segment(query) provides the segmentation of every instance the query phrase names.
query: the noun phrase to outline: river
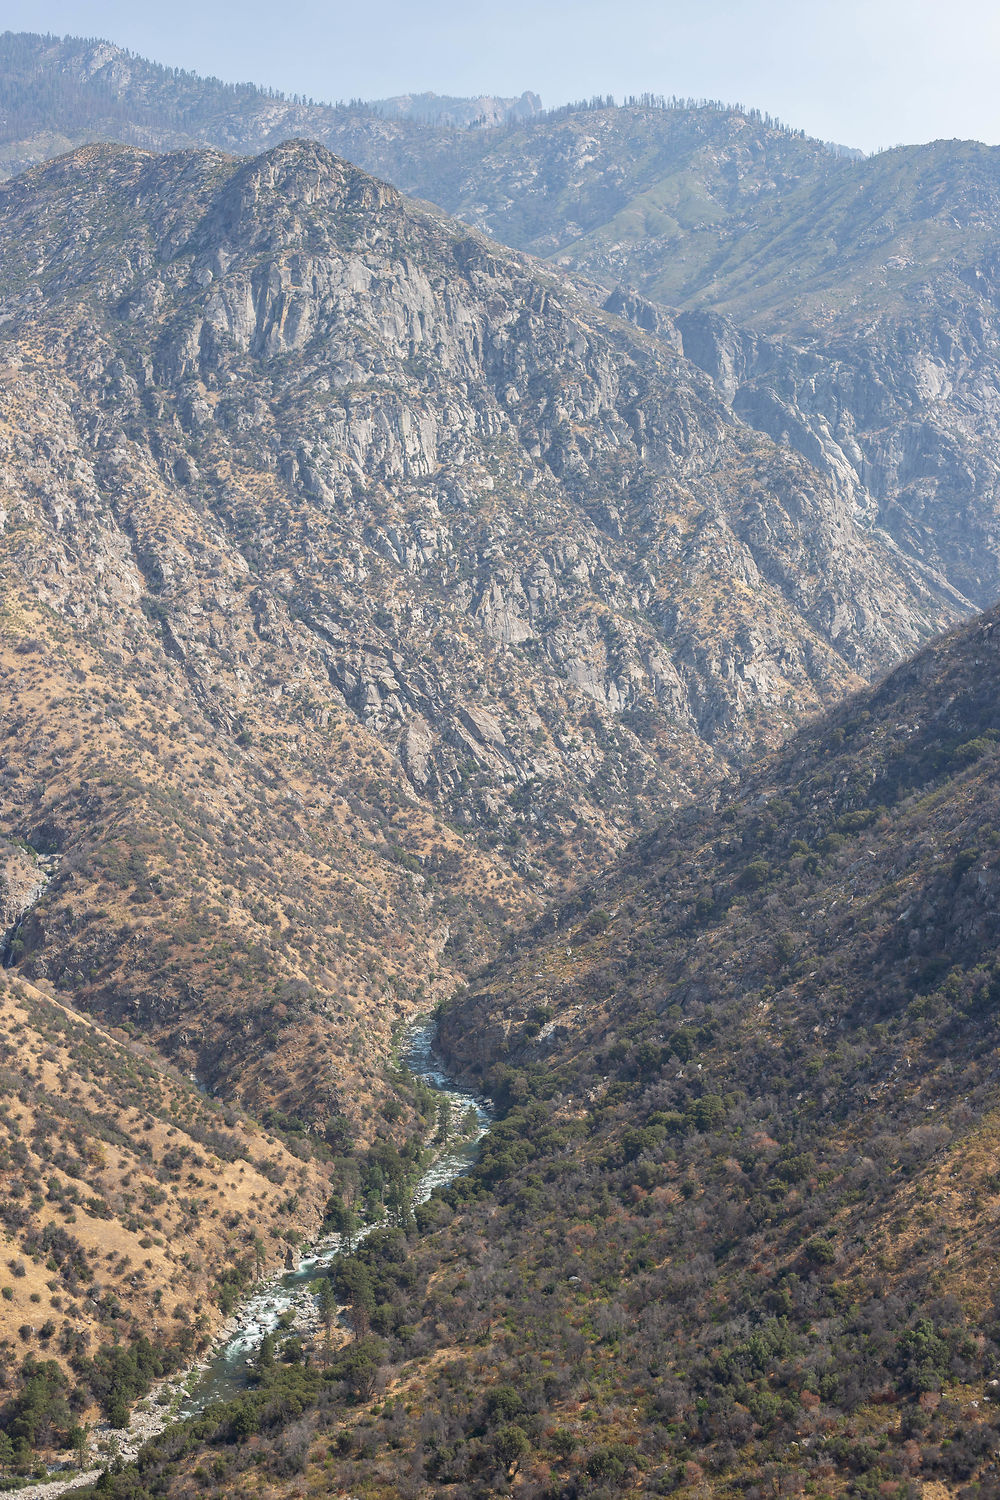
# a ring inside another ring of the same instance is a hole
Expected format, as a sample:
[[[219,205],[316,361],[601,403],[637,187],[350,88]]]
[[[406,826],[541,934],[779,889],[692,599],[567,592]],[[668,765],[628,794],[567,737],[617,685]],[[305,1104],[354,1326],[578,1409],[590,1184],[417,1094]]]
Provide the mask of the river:
[[[253,1359],[265,1335],[276,1330],[283,1316],[290,1313],[299,1329],[314,1329],[317,1323],[316,1300],[310,1284],[340,1255],[340,1236],[332,1235],[323,1240],[286,1275],[271,1278],[241,1303],[225,1340],[210,1357],[178,1414],[182,1417],[195,1415],[213,1402],[233,1398],[250,1385]],[[491,1121],[490,1103],[457,1084],[448,1074],[435,1046],[436,1027],[434,1021],[421,1021],[409,1027],[401,1051],[401,1059],[411,1072],[450,1100],[452,1120],[457,1127],[473,1110],[476,1128],[467,1135],[453,1134],[418,1180],[413,1202],[425,1202],[434,1190],[468,1171],[478,1156],[480,1142]],[[371,1232],[369,1228],[358,1231],[356,1241]]]
[[[233,1398],[250,1385],[253,1358],[266,1334],[277,1329],[283,1314],[292,1313],[297,1328],[314,1331],[318,1323],[313,1283],[340,1255],[340,1236],[332,1235],[318,1243],[292,1272],[271,1277],[239,1305],[214,1351],[195,1367],[164,1382],[159,1393],[167,1405],[148,1399],[138,1404],[129,1429],[114,1432],[102,1424],[95,1434],[97,1446],[90,1456],[106,1464],[115,1453],[130,1461],[143,1443],[176,1421],[197,1414],[214,1402]],[[452,1120],[459,1126],[474,1111],[475,1127],[467,1134],[453,1134],[421,1175],[414,1193],[414,1203],[426,1202],[435,1187],[446,1184],[469,1170],[478,1157],[480,1142],[492,1119],[490,1103],[457,1084],[449,1075],[435,1047],[436,1027],[434,1021],[421,1020],[408,1027],[401,1050],[401,1060],[415,1074],[450,1101]],[[51,1500],[97,1479],[103,1469],[90,1467],[78,1474],[52,1472],[47,1480],[17,1490],[18,1500]],[[178,1406],[170,1398],[183,1390],[187,1393]],[[356,1241],[372,1231],[367,1227],[356,1234]]]

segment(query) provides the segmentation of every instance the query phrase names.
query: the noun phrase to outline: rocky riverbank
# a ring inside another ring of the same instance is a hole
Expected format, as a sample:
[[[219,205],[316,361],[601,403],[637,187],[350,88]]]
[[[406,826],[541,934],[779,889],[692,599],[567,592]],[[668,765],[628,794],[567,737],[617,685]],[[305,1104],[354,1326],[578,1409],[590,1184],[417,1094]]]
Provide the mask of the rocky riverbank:
[[[209,1347],[189,1366],[157,1384],[133,1409],[128,1429],[101,1424],[92,1429],[87,1468],[79,1472],[69,1469],[16,1491],[20,1500],[49,1500],[92,1482],[113,1459],[134,1460],[142,1446],[174,1422],[238,1393],[250,1380],[250,1362],[265,1336],[282,1326],[306,1339],[318,1333],[320,1325],[313,1285],[316,1277],[326,1270],[340,1253],[340,1235],[333,1234],[312,1245],[292,1272],[277,1272],[260,1283],[221,1326]],[[423,1020],[411,1027],[403,1052],[408,1068],[451,1102],[456,1121],[475,1112],[476,1130],[455,1132],[425,1168],[414,1191],[414,1202],[424,1202],[434,1189],[466,1171],[474,1160],[491,1116],[490,1104],[451,1080],[435,1050],[436,1024]]]

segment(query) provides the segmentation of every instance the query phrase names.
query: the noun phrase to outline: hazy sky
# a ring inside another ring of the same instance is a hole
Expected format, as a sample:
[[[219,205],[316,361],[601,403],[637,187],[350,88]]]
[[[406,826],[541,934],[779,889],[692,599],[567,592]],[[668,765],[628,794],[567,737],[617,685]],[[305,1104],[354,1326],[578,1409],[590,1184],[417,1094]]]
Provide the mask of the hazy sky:
[[[651,92],[711,97],[758,107],[811,134],[867,149],[944,137],[969,137],[1000,144],[1000,7],[992,0],[673,0],[422,0],[267,0],[170,0],[146,7],[131,0],[2,0],[0,24],[9,29],[103,36],[154,59],[235,81],[248,80],[323,99],[374,97],[409,91],[516,94],[533,88],[548,106],[594,94]]]

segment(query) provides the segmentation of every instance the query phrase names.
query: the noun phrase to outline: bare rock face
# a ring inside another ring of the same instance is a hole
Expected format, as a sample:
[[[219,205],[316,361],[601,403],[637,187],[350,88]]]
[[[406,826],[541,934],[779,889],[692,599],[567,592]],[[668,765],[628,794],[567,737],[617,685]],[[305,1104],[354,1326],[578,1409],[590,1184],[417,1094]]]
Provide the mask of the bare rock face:
[[[981,608],[1000,592],[997,292],[998,151],[975,142],[942,141],[861,157],[782,128],[756,112],[645,99],[614,108],[605,100],[540,116],[538,99],[465,101],[406,96],[368,106],[331,107],[275,98],[249,86],[228,92],[214,80],[180,77],[102,42],[8,35],[0,39],[0,63],[16,101],[0,124],[0,175],[100,136],[170,150],[195,144],[252,154],[292,136],[308,137],[496,238],[614,289],[607,307],[710,373],[739,419],[817,465],[842,500]],[[203,321],[221,337],[276,354],[298,351],[318,330],[294,281],[310,259],[271,264],[234,284],[211,259],[190,269],[194,287],[211,291]],[[442,433],[436,418],[407,410],[383,418],[411,465],[427,467]],[[485,594],[481,617],[500,643],[527,640],[523,613]],[[201,328],[189,325],[172,354],[175,376],[200,359]],[[205,428],[212,405],[196,391],[184,399],[186,419]],[[596,521],[613,535],[622,524],[612,495]],[[323,496],[323,476],[307,466],[302,480]],[[362,258],[352,258],[347,278],[366,276]],[[424,539],[409,539],[407,555],[421,553]]]
[[[475,125],[478,129],[530,119],[542,111],[541,100],[537,94],[525,90],[519,97],[478,96],[473,98],[459,98],[428,93],[402,95],[370,101],[366,107],[387,119],[408,119],[430,125],[466,128]]]
[[[857,686],[970,608],[962,595],[902,552],[821,468],[743,423],[662,323],[639,331],[561,278],[420,206],[317,146],[293,141],[250,161],[202,151],[161,156],[93,145],[11,182],[0,196],[0,415],[9,657],[8,740],[20,748],[0,784],[6,826],[27,839],[39,828],[63,855],[24,963],[149,1030],[204,1078],[284,1096],[289,1067],[336,1092],[318,1042],[335,1015],[345,1057],[360,1016],[397,1016],[419,986],[432,999],[491,952],[503,925],[537,910],[545,894],[597,865],[663,807],[691,798],[730,764],[777,743],[799,718]],[[198,955],[178,967],[148,935],[172,923]],[[263,976],[279,951],[280,980]]]
[[[1000,513],[996,501],[1000,476],[1000,328],[979,287],[965,305],[946,294],[905,316],[884,316],[857,333],[829,342],[815,338],[805,347],[797,341],[770,339],[712,313],[679,314],[675,320],[686,356],[708,372],[735,413],[751,427],[794,449],[825,475],[843,499],[885,531],[908,556],[932,569],[980,606],[991,604],[1000,588]]]
[[[186,603],[203,565],[177,522],[186,504],[207,504],[215,541],[252,585],[247,597],[257,638],[283,645],[306,630],[325,673],[360,720],[447,794],[462,797],[454,754],[468,733],[454,690],[475,681],[484,712],[512,728],[530,698],[550,739],[589,705],[665,723],[728,754],[765,743],[799,710],[824,700],[907,650],[966,604],[871,533],[854,496],[734,421],[700,374],[654,337],[633,337],[513,257],[410,207],[386,187],[313,146],[290,144],[246,164],[206,153],[163,159],[90,147],[7,190],[1,230],[13,250],[7,281],[10,361],[23,363],[17,329],[45,331],[46,363],[83,381],[80,396],[51,389],[43,421],[95,491],[93,502],[47,474],[46,517],[57,538],[101,536],[99,550],[115,546],[123,532],[141,581],[155,596],[164,645],[181,662],[201,657],[198,614]],[[52,605],[90,620],[104,607],[68,570],[45,586]],[[509,737],[506,768],[516,781],[549,775],[551,757]],[[176,517],[167,524],[135,494],[139,470],[143,486],[168,487]],[[42,306],[16,292],[28,255],[40,257]],[[637,753],[651,786],[662,779],[661,754],[651,744]],[[421,753],[405,748],[418,716],[432,741]],[[94,560],[127,611],[107,556]],[[100,518],[103,505],[116,519],[113,543]]]
[[[417,788],[422,789],[428,781],[430,765],[430,757],[435,743],[429,727],[418,713],[410,718],[402,743],[402,752],[404,765],[409,776]]]
[[[0,927],[7,931],[16,926],[39,898],[48,883],[49,878],[34,852],[4,841],[0,846]]]

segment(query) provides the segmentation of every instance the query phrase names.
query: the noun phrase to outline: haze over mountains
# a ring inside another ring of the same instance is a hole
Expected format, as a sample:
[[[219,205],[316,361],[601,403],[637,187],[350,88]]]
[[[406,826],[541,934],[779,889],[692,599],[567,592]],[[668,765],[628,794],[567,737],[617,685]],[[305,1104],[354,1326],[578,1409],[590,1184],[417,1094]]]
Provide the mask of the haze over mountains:
[[[857,161],[753,113],[650,99],[541,112],[537,100],[403,98],[331,108],[156,67],[107,44],[6,35],[0,45],[0,419],[5,760],[0,768],[4,961],[16,983],[7,1021],[20,1107],[6,1117],[9,1180],[25,1167],[19,1134],[42,1139],[86,1027],[106,1026],[48,1197],[5,1219],[10,1263],[38,1251],[41,1223],[77,1212],[88,1245],[103,1214],[72,1189],[93,1136],[115,1144],[103,1202],[122,1227],[107,1311],[86,1332],[133,1340],[155,1290],[125,1262],[200,1211],[128,1193],[128,1176],[163,1173],[157,1121],[179,1110],[195,1144],[212,1108],[234,1107],[215,1144],[228,1161],[247,1108],[285,1140],[245,1165],[268,1236],[215,1218],[197,1261],[159,1267],[184,1294],[167,1337],[183,1353],[258,1265],[368,1182],[427,1146],[426,1101],[388,1061],[398,1024],[441,1000],[448,1056],[493,1092],[503,1114],[472,1177],[371,1238],[337,1287],[355,1337],[345,1364],[278,1362],[248,1405],[165,1439],[111,1495],[193,1494],[211,1461],[215,1493],[244,1494],[255,1462],[262,1491],[385,1494],[749,1493],[798,1493],[807,1482],[862,1496],[939,1481],[995,1486],[986,1382],[999,1366],[989,1267],[994,1181],[996,615],[965,623],[1000,596],[999,156],[977,143],[936,142]],[[7,1299],[11,1432],[39,1375],[14,1353],[60,1354],[43,1406],[72,1367],[85,1404],[103,1377],[27,1321],[20,1290]],[[134,1125],[156,1135],[153,1155],[100,1132],[133,1036],[155,1049]],[[947,1186],[958,1172],[976,1187],[974,1213]],[[292,1172],[298,1189],[280,1199],[261,1183]],[[64,1319],[66,1290],[30,1282]],[[910,1232],[934,1212],[953,1240]],[[126,1382],[131,1399],[150,1372],[144,1352]],[[171,1063],[215,1097],[200,1107]],[[238,1436],[266,1432],[247,1459]]]

